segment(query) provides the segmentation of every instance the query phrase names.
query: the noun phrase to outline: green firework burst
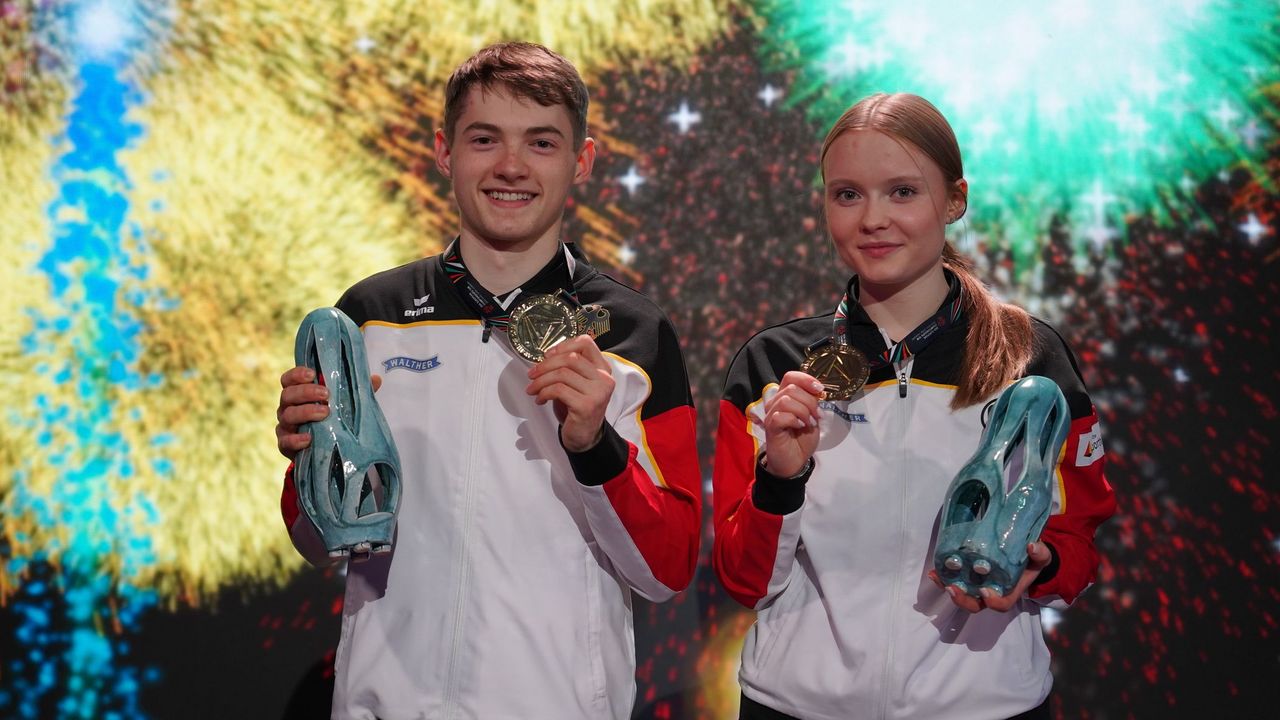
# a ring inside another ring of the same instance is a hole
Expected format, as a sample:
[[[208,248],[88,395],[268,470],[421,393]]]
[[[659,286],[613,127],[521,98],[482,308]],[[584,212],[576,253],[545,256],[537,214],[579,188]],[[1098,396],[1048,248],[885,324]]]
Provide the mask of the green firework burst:
[[[1256,170],[1276,126],[1277,108],[1264,89],[1280,82],[1280,6],[1273,2],[1064,0],[1030,3],[943,0],[925,3],[883,4],[854,0],[838,3],[786,1],[764,2],[768,53],[797,71],[791,102],[805,102],[813,118],[829,125],[851,103],[872,92],[913,92],[932,100],[952,122],[963,149],[971,192],[971,218],[979,229],[1002,228],[1021,261],[1031,257],[1051,215],[1066,214],[1080,248],[1102,249],[1123,236],[1123,216],[1132,213],[1152,213],[1159,219],[1194,208],[1194,191],[1201,181],[1234,165]]]

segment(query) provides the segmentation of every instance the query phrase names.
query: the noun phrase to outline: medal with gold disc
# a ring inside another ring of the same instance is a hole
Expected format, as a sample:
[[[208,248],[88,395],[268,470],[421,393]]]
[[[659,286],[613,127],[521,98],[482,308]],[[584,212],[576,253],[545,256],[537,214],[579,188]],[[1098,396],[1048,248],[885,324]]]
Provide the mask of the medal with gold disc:
[[[610,312],[599,305],[581,306],[567,293],[562,290],[559,294],[540,294],[527,298],[511,311],[507,330],[512,347],[520,356],[533,363],[541,362],[547,350],[564,341],[582,334],[587,334],[595,338],[608,332],[610,325]]]
[[[849,400],[864,386],[871,371],[866,356],[859,350],[837,340],[834,340],[808,351],[800,369],[813,377],[823,384],[827,399],[835,401]]]

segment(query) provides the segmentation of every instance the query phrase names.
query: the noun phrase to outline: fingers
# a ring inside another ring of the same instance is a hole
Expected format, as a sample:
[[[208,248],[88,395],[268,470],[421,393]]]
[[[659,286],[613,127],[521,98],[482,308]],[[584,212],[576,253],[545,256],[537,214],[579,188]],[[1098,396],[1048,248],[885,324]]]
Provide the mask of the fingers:
[[[551,360],[565,356],[575,354],[596,369],[609,370],[609,365],[593,339],[588,335],[583,334],[566,340],[552,347],[545,352],[543,361],[534,366],[531,372],[531,377],[535,375],[539,367],[545,365]]]
[[[799,430],[817,427],[820,421],[819,403],[823,396],[821,383],[804,373],[794,371],[785,374],[778,390],[766,401],[765,412],[765,429],[777,431],[784,429]]]
[[[1028,569],[1041,570],[1051,562],[1052,557],[1052,553],[1047,545],[1042,542],[1037,541],[1028,544],[1027,548],[1028,556]]]
[[[281,375],[280,381],[282,388],[286,388],[303,383],[312,383],[315,379],[315,374],[313,370],[305,367],[298,366],[290,369]]]
[[[981,599],[972,597],[953,585],[945,586],[945,591],[955,605],[971,613],[977,613],[986,607],[985,600],[985,596]]]
[[[277,409],[277,425],[275,429],[278,451],[291,461],[296,453],[310,445],[310,435],[298,432],[299,427],[306,423],[320,420],[328,415],[328,390],[315,382],[315,373],[306,367],[295,367],[283,373],[280,379],[282,388]]]
[[[582,335],[564,342],[552,348],[541,361],[532,367],[528,373],[531,381],[525,390],[528,394],[536,396],[539,405],[553,399],[561,400],[574,407],[579,396],[585,396],[607,403],[615,384],[610,367],[590,336]],[[547,395],[547,390],[558,385],[566,386],[577,393],[562,396],[559,392]]]
[[[612,393],[615,383],[610,374],[594,367],[580,358],[575,361],[570,360],[560,367],[545,368],[533,378],[526,388],[526,392],[537,397],[538,404],[542,404],[548,399],[561,399],[557,396],[546,395],[546,391],[562,385],[580,394],[600,398],[606,403]]]
[[[785,373],[779,385],[779,390],[781,391],[793,386],[818,400],[824,399],[825,393],[824,387],[821,382],[810,375],[801,371],[790,371]]]
[[[297,433],[295,428],[278,425],[276,431],[278,451],[288,459],[293,460],[296,454],[310,445],[311,439],[309,434]]]
[[[1006,595],[1001,595],[991,588],[984,588],[979,591],[982,596],[981,604],[987,608],[1001,612],[1006,612],[1014,609],[1043,569],[1051,561],[1051,553],[1045,543],[1035,542],[1027,545],[1028,557],[1028,564],[1014,587]]]

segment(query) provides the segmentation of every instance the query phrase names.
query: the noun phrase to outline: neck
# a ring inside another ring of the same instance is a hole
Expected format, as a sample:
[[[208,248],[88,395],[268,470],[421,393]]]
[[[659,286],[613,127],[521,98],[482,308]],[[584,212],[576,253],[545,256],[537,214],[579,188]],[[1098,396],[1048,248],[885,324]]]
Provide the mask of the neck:
[[[503,295],[518,287],[536,275],[554,256],[559,250],[558,232],[550,233],[528,243],[499,244],[487,241],[463,229],[459,236],[460,250],[468,271],[485,289],[497,295]]]
[[[934,314],[945,299],[949,290],[940,260],[938,265],[925,274],[905,285],[897,286],[880,286],[860,281],[858,301],[872,321],[885,330],[896,343]]]

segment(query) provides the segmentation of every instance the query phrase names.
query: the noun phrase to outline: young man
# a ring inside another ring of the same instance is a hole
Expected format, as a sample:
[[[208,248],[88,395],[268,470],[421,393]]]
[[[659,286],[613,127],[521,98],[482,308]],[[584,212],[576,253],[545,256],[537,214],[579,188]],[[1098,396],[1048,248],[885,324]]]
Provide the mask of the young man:
[[[695,569],[699,545],[700,493],[691,398],[682,357],[670,322],[648,299],[594,270],[576,248],[559,240],[568,191],[589,178],[596,148],[586,133],[587,91],[572,64],[539,45],[512,43],[488,47],[458,67],[447,85],[445,127],[436,134],[437,167],[453,184],[462,228],[445,253],[375,275],[350,288],[337,303],[363,330],[372,371],[383,373],[378,397],[400,452],[404,487],[393,551],[349,566],[337,662],[333,718],[629,718],[633,706],[635,665],[630,592],[661,602],[687,586]],[[532,296],[564,292],[609,312],[607,331],[565,340],[535,363],[518,355],[505,328],[509,313]],[[290,458],[310,442],[298,426],[326,416],[325,392],[302,367],[283,374],[277,431],[279,450]],[[312,524],[300,513],[289,473],[281,505],[296,547],[313,562],[324,561]]]

